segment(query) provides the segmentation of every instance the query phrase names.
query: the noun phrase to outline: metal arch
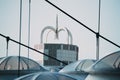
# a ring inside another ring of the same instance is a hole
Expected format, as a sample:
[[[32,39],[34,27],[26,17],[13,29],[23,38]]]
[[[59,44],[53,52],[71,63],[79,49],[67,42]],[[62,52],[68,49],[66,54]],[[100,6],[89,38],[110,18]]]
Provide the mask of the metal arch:
[[[43,35],[45,31],[45,30],[50,29],[54,32],[56,33],[56,29],[51,26],[48,26],[44,28],[41,33],[41,43],[43,43]]]
[[[48,35],[48,34],[53,30],[49,30],[46,36],[46,41],[47,43]]]
[[[66,28],[62,28],[58,30],[58,32],[63,31],[67,32],[68,36],[67,37],[68,44],[69,44],[69,40],[71,45],[73,40],[71,32],[65,27]],[[70,41],[69,39],[70,37]]]
[[[68,32],[67,33],[68,36],[67,37],[68,45],[70,41],[70,43],[71,45],[73,40],[71,32],[65,27],[66,28],[59,28],[61,29],[56,28],[56,29],[51,26],[48,26],[44,28],[41,33],[41,43],[43,43],[43,35],[45,31],[45,30],[49,29],[55,33],[57,39],[58,37],[58,33],[62,31]],[[70,39],[71,40],[69,40],[69,39]]]
[[[58,38],[59,36],[59,32],[64,31],[67,33],[67,41],[68,45],[70,41],[70,44],[72,44],[72,40],[73,40],[71,32],[65,27],[66,28],[58,28],[58,15],[56,15],[56,28],[51,27],[53,26],[48,26],[43,29],[41,33],[41,43],[43,43],[43,35],[45,31],[45,30],[49,29],[55,33],[55,38],[59,39]],[[48,32],[47,37],[49,33],[50,32]],[[46,39],[47,41],[47,38]],[[70,40],[69,41],[69,39],[70,39]]]
[[[64,32],[69,33],[65,30],[67,29],[61,28],[58,30],[58,33],[62,31],[66,31]],[[69,34],[67,34],[67,42],[69,45]]]
[[[67,31],[69,36],[70,36],[71,42],[70,40],[71,45],[73,42],[73,38],[71,32],[65,27]]]

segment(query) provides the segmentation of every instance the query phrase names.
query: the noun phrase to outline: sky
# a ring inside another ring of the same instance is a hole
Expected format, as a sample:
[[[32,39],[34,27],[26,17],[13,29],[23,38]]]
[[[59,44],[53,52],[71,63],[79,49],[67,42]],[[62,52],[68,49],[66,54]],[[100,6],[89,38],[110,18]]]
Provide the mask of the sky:
[[[35,44],[39,44],[40,42],[40,38],[41,32],[44,28],[48,26],[53,26],[55,29],[56,23],[56,15],[58,15],[58,27],[61,28],[66,27],[72,33],[73,39],[73,45],[77,45],[79,48],[79,59],[95,59],[96,57],[96,35],[79,24],[49,4],[44,0],[31,0],[31,7],[30,28],[30,47],[34,47]],[[96,32],[98,31],[98,18],[99,0],[49,0],[63,10],[71,15],[78,20],[83,23]],[[119,20],[120,22],[120,0],[101,0],[101,11],[100,30],[100,34],[110,40],[119,45],[120,45],[120,37],[119,33],[120,27]],[[19,34],[20,14],[20,0],[0,0],[0,33],[13,39],[17,41],[19,41]],[[27,45],[28,43],[28,28],[29,8],[29,0],[23,0],[22,5],[22,27],[21,42]],[[100,38],[100,58],[101,58],[113,52],[115,52],[119,50],[119,48],[106,41],[105,40]],[[64,32],[60,33],[59,40],[54,39],[54,34],[48,30],[46,30],[44,34],[43,41],[44,39],[43,43],[52,43],[56,42],[63,43],[67,43],[66,38],[67,35]],[[19,45],[11,41],[9,41],[9,45],[8,54],[10,56],[14,55],[18,55]],[[6,56],[6,39],[0,36],[0,57]],[[41,55],[31,50],[30,51],[30,58],[36,59],[40,60],[39,59]],[[21,55],[23,56],[27,56],[27,49],[21,46]],[[49,34],[47,38],[46,37],[48,32],[49,32]]]

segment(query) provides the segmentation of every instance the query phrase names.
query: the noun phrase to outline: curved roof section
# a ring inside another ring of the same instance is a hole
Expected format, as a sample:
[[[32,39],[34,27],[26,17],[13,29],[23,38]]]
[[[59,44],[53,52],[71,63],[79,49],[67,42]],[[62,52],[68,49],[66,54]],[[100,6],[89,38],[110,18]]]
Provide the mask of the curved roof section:
[[[24,57],[20,56],[20,58],[19,60],[19,56],[7,56],[9,57],[5,57],[0,60],[0,70],[18,70],[18,66],[19,66],[19,70],[46,70],[41,66],[35,61],[31,59]],[[20,61],[20,65],[19,63]]]
[[[70,64],[66,66],[61,70],[59,71],[61,72],[65,72],[65,73],[69,72],[78,71],[83,71],[90,66],[95,62],[95,60],[89,59],[83,59],[85,60],[80,60]]]
[[[51,72],[41,72],[43,73],[40,72],[38,73],[34,73],[22,76],[14,80],[78,80],[76,79],[75,79],[72,77],[68,75],[60,73],[54,72],[55,73]]]
[[[120,72],[120,51],[116,51],[118,52],[115,52],[106,56],[98,61],[87,70],[87,72],[91,72],[90,73],[94,72],[98,73],[103,72],[101,73],[106,72],[110,72],[114,73],[115,71],[115,73]]]

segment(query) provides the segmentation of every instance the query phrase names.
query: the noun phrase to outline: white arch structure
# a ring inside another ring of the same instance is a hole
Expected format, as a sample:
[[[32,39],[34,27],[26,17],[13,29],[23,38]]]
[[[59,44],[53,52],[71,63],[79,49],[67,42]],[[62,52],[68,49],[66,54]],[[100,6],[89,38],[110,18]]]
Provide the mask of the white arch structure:
[[[60,28],[56,27],[56,29],[51,26],[48,26],[44,28],[41,33],[41,43],[43,43],[43,35],[46,29],[47,31],[49,29],[55,33],[55,36],[58,40],[59,34],[61,31],[65,31],[67,34],[67,41],[68,43],[66,44],[72,44],[73,39],[72,36],[71,32],[65,27],[66,28]]]

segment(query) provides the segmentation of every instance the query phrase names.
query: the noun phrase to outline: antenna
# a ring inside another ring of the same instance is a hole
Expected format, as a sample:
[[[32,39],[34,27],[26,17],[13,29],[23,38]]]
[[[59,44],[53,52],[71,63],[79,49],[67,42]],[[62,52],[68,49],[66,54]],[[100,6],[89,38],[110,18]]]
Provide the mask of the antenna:
[[[56,33],[55,31],[56,35],[56,39],[58,39],[58,15],[56,15]]]
[[[58,29],[58,15],[56,13],[56,29]]]

